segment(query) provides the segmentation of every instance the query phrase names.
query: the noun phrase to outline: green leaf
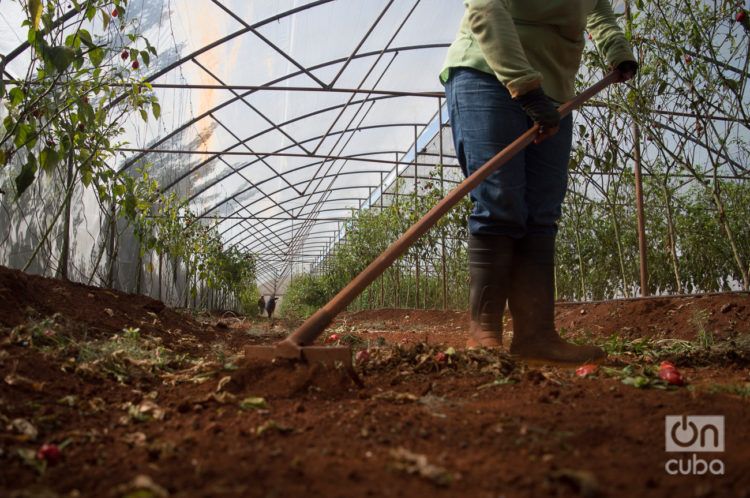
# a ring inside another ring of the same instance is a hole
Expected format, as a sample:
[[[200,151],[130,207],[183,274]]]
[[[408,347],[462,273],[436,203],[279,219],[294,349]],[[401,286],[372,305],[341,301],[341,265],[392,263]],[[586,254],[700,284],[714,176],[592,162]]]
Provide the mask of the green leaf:
[[[141,58],[146,66],[148,66],[150,63],[150,57],[148,52],[144,50],[140,52],[140,54]]]
[[[20,197],[34,181],[37,170],[37,162],[35,157],[33,154],[29,154],[26,162],[23,166],[20,173],[15,179],[16,189],[16,199],[17,201]]]
[[[92,48],[96,47],[92,40],[91,34],[86,30],[82,29],[78,31],[78,35],[80,39],[88,48]]]
[[[155,119],[159,121],[161,114],[161,108],[159,103],[153,102],[152,105],[152,111]]]
[[[728,78],[724,78],[724,83],[726,87],[738,92],[740,88],[740,84],[739,81],[732,79]]]
[[[63,72],[68,68],[75,58],[75,51],[69,47],[59,46],[55,46],[51,47],[48,47],[45,52],[45,59],[49,60],[58,72]]]
[[[145,109],[140,109],[140,114],[144,122],[147,122],[148,120],[148,115]]]
[[[29,0],[28,3],[29,16],[31,20],[34,30],[38,30],[42,14],[43,9],[41,0]]]
[[[59,162],[60,157],[56,149],[49,147],[45,147],[40,154],[39,162],[42,169],[45,173],[51,173],[55,168]]]
[[[16,106],[23,102],[25,95],[23,91],[20,87],[13,87],[9,92],[10,102],[12,106]]]
[[[115,196],[119,197],[123,196],[126,192],[126,188],[125,185],[119,183],[114,185],[113,190]]]
[[[102,62],[105,56],[104,50],[100,48],[94,48],[89,53],[89,57],[93,66],[98,67]]]
[[[81,177],[83,185],[87,187],[91,185],[93,178],[93,171],[89,168],[82,168],[81,171]]]
[[[14,144],[16,148],[20,148],[28,145],[34,133],[34,128],[30,124],[26,123],[20,123],[16,130],[16,135],[14,139]]]

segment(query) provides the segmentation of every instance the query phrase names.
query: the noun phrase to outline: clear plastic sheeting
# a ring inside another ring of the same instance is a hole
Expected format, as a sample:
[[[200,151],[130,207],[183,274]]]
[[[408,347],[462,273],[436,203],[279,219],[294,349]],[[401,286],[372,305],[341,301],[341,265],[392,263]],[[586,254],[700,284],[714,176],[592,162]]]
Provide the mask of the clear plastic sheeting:
[[[416,139],[437,116],[442,88],[436,76],[463,10],[462,3],[438,0],[277,2],[273,1],[190,1],[163,2],[164,22],[152,28],[159,31],[159,52],[172,55],[176,61],[162,61],[150,79],[162,103],[163,117],[158,126],[134,122],[128,124],[132,141],[119,168],[132,168],[149,163],[164,189],[174,189],[191,199],[192,210],[218,226],[227,245],[237,245],[272,263],[260,269],[260,283],[278,289],[291,272],[307,271],[314,258],[339,236],[341,223],[381,188],[381,179],[392,178],[399,163],[407,160]]]
[[[315,1],[241,0],[130,0],[126,16],[137,21],[159,54],[144,73],[161,103],[162,116],[159,121],[130,120],[123,124],[127,131],[115,169],[131,172],[146,166],[164,190],[188,199],[191,210],[207,223],[216,224],[227,247],[236,246],[258,256],[260,291],[280,293],[290,274],[307,271],[343,235],[342,226],[353,210],[373,204],[415,158],[415,142],[423,148],[437,136],[437,114],[443,100],[438,75],[447,46],[452,40],[464,8],[462,3],[450,0],[319,0]],[[15,37],[23,17],[17,4],[11,4],[0,21],[3,54],[12,51],[22,40]],[[75,237],[84,256],[103,242],[98,222],[91,219],[91,229]],[[29,54],[17,58],[7,67],[10,74],[24,74]],[[82,213],[95,211],[84,192],[77,192]],[[418,161],[437,165],[439,153],[434,151]],[[79,254],[82,278],[92,263]],[[18,263],[23,257],[10,251],[4,259]],[[136,259],[124,246],[118,257]],[[442,151],[452,157],[447,140]],[[120,277],[128,280],[127,268]]]

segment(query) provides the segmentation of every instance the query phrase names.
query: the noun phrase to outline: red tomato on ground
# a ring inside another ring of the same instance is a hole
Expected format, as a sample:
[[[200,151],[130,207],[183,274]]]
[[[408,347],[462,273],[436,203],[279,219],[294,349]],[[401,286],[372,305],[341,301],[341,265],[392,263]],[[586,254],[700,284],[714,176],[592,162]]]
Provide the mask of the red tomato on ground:
[[[577,368],[575,372],[577,376],[581,377],[585,377],[593,374],[598,370],[598,366],[595,364],[585,364]]]
[[[370,355],[369,351],[365,350],[361,350],[356,353],[355,357],[355,361],[358,363],[363,363],[367,361],[369,359]]]
[[[45,460],[48,464],[53,465],[59,462],[62,458],[62,453],[58,446],[50,443],[46,443],[41,446],[37,452],[36,457],[39,460]]]
[[[682,376],[676,369],[672,368],[667,368],[659,370],[659,378],[663,380],[672,385],[681,386],[685,384],[684,378]]]

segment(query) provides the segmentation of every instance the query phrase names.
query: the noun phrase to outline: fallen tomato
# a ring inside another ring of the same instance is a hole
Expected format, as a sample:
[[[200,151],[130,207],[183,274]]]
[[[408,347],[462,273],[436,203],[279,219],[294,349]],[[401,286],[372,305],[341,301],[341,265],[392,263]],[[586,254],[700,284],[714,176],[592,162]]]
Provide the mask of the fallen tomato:
[[[358,363],[363,363],[369,360],[370,354],[368,350],[361,350],[356,353],[355,357],[355,361]]]
[[[685,384],[684,378],[682,376],[676,369],[672,368],[667,368],[659,370],[659,378],[665,381],[671,385],[681,386]]]
[[[37,452],[36,459],[46,461],[50,465],[54,465],[58,463],[62,458],[62,453],[60,449],[57,445],[50,443],[46,443],[41,446]]]
[[[447,360],[448,356],[443,352],[437,352],[434,356],[434,358],[435,362],[440,363],[445,363]]]
[[[581,377],[585,377],[594,374],[598,369],[598,365],[594,364],[585,364],[577,368],[575,372],[577,376]]]
[[[327,342],[331,343],[339,341],[341,337],[340,334],[336,333],[332,333],[334,334],[329,335],[326,340],[325,342]]]
[[[675,365],[672,362],[668,361],[662,361],[659,366],[659,370],[670,369],[676,369]]]

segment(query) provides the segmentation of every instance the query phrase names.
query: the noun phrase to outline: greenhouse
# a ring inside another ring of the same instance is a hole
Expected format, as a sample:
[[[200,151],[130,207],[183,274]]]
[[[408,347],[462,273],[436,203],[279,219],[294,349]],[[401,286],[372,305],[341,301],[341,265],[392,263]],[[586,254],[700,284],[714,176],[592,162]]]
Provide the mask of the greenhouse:
[[[0,358],[1,496],[31,496],[450,496],[658,496],[677,493],[730,496],[750,492],[746,466],[750,432],[744,425],[750,393],[750,83],[750,4],[741,1],[631,0],[530,1],[498,0],[0,0]],[[716,432],[715,444],[684,445],[676,435],[690,424]],[[518,209],[525,210],[522,236],[512,220]]]

